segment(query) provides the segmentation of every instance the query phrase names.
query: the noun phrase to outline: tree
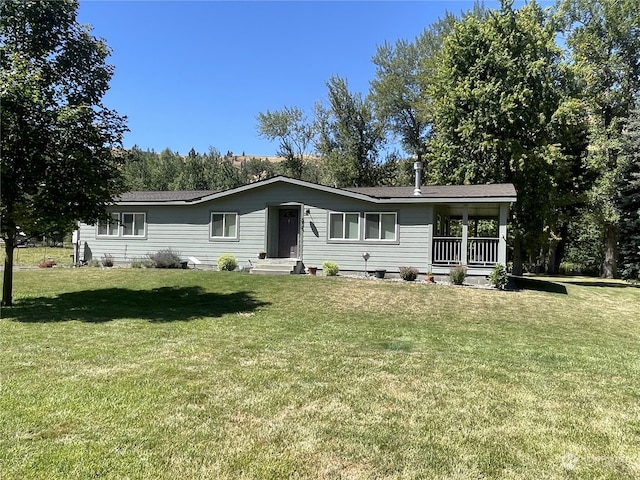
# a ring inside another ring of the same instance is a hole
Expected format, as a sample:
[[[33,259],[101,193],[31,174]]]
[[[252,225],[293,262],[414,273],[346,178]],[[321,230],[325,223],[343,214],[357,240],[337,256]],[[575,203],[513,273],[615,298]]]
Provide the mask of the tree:
[[[280,141],[277,155],[285,158],[283,165],[286,174],[297,179],[302,178],[304,161],[308,148],[313,138],[313,129],[302,111],[296,107],[284,107],[282,111],[259,113],[257,118],[259,135],[271,141],[276,140]]]
[[[523,252],[536,255],[544,241],[544,231],[554,215],[549,193],[553,191],[553,164],[564,157],[556,145],[561,140],[551,121],[566,97],[563,87],[566,83],[561,61],[561,52],[554,42],[555,33],[545,14],[534,1],[517,11],[512,10],[512,2],[503,0],[501,10],[483,18],[469,15],[456,25],[452,34],[447,37],[439,63],[438,81],[435,86],[435,136],[431,144],[432,152],[430,168],[432,179],[439,183],[479,183],[502,182],[515,183],[519,201],[514,205],[512,226],[514,253],[513,272],[518,275],[522,272]]]
[[[616,184],[616,206],[619,213],[619,243],[620,263],[622,267],[622,278],[638,280],[640,275],[640,108],[633,111],[622,137],[624,158]]]
[[[171,184],[171,189],[180,190],[205,190],[209,187],[205,178],[205,162],[202,156],[200,155],[192,148],[185,159],[183,161],[179,172],[176,178]]]
[[[557,154],[553,156],[552,168],[550,171],[552,183],[548,195],[550,209],[547,224],[548,261],[546,273],[557,274],[569,243],[572,239],[570,235],[570,225],[573,220],[581,216],[588,204],[588,193],[595,180],[594,171],[588,167],[586,160],[589,142],[588,135],[588,111],[583,101],[573,98],[569,98],[562,102],[552,117],[549,127],[557,139],[557,146],[553,149]],[[570,90],[569,94],[576,93]]]
[[[1,184],[2,202],[0,209],[2,220],[1,230],[6,252],[2,304],[12,306],[13,276],[13,255],[19,231],[32,235],[41,234],[61,226],[67,226],[78,220],[93,222],[105,212],[107,206],[122,188],[117,150],[126,129],[124,118],[100,103],[113,73],[113,67],[104,63],[110,52],[105,43],[91,35],[89,28],[76,23],[78,1],[68,0],[54,2],[5,0],[0,5],[0,80],[2,136]]]
[[[607,278],[615,277],[617,268],[618,218],[614,203],[616,179],[619,175],[621,140],[626,121],[635,104],[634,97],[640,89],[640,12],[636,0],[563,0],[559,5],[557,18],[566,35],[566,42],[570,49],[574,67],[580,79],[584,101],[589,105],[590,132],[589,165],[597,172],[598,180],[591,191],[591,209],[595,214],[603,234],[604,260],[601,274]]]
[[[378,48],[372,60],[376,67],[376,76],[371,83],[372,97],[377,114],[381,117],[393,134],[398,137],[405,152],[422,162],[426,149],[433,122],[433,100],[430,95],[434,92],[431,87],[436,75],[437,59],[446,36],[452,31],[457,19],[453,14],[447,12],[442,18],[423,31],[413,42],[399,40],[393,45],[386,42]],[[484,11],[476,4],[472,13],[466,14],[481,17]]]
[[[375,116],[373,103],[370,98],[363,98],[361,94],[349,92],[346,79],[333,77],[327,82],[329,102],[328,109],[318,103],[316,107],[316,126],[318,133],[317,150],[323,157],[332,176],[333,183],[337,186],[369,186],[376,185],[379,179],[377,174],[379,148],[385,143],[384,124]]]

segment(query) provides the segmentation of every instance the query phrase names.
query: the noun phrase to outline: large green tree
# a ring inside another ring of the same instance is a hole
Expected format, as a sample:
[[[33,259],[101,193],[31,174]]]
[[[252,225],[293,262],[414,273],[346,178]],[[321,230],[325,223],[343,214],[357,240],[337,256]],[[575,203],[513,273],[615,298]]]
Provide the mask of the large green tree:
[[[579,86],[585,102],[589,107],[590,128],[589,165],[597,174],[598,179],[591,191],[591,211],[602,233],[602,245],[604,249],[602,275],[606,277],[614,277],[617,272],[618,216],[615,206],[616,182],[621,164],[621,137],[628,117],[635,104],[634,96],[638,93],[640,86],[640,11],[637,0],[563,0],[559,2],[557,18],[565,33],[574,68],[581,82]]]
[[[96,221],[122,187],[115,147],[119,146],[126,127],[123,118],[102,104],[102,98],[108,89],[114,68],[105,62],[110,52],[105,42],[92,36],[88,28],[76,22],[78,3],[72,0],[46,1],[6,0],[0,3],[0,91],[2,134],[1,139],[2,157],[0,166],[2,203],[1,208],[1,231],[6,250],[2,305],[12,305],[13,277],[13,254],[20,231],[32,236],[70,225],[76,220]]]
[[[422,161],[426,151],[434,117],[432,95],[435,91],[431,88],[437,77],[437,60],[443,46],[444,40],[452,31],[459,18],[447,11],[443,17],[428,27],[412,41],[401,39],[392,44],[387,41],[378,47],[372,61],[376,66],[375,78],[371,82],[371,97],[374,103],[376,112],[385,122],[391,134],[400,140],[403,150],[413,158]],[[480,19],[485,17],[489,12],[476,2],[472,10],[462,14],[462,17],[473,16]]]
[[[367,186],[376,185],[379,181],[380,166],[379,153],[382,146],[385,142],[385,126],[375,114],[373,102],[370,97],[363,97],[360,93],[350,92],[346,79],[335,76],[327,80],[328,94],[328,106],[317,104],[316,115],[316,126],[318,134],[317,149],[324,160],[331,175],[331,182],[337,186]]]
[[[555,32],[544,11],[533,1],[516,12],[512,7],[512,2],[504,0],[500,11],[493,12],[485,19],[470,15],[462,19],[447,38],[440,58],[438,80],[434,94],[435,109],[434,140],[430,143],[433,153],[430,168],[433,180],[439,183],[481,183],[504,182],[515,183],[519,198],[513,209],[514,274],[522,273],[523,253],[537,254],[545,240],[544,232],[554,215],[550,195],[554,188],[554,171],[556,163],[566,161],[563,152],[558,148],[559,134],[553,126],[559,107],[568,99],[565,95],[565,74],[561,60],[561,51],[554,42]]]

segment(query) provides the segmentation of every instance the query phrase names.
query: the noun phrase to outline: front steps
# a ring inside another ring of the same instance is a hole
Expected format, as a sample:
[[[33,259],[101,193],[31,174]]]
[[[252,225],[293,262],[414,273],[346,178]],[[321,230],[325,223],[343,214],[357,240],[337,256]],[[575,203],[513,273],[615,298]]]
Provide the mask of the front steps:
[[[302,273],[302,261],[292,258],[268,258],[266,259],[259,259],[253,262],[253,265],[250,272],[251,274],[270,275],[285,275]]]

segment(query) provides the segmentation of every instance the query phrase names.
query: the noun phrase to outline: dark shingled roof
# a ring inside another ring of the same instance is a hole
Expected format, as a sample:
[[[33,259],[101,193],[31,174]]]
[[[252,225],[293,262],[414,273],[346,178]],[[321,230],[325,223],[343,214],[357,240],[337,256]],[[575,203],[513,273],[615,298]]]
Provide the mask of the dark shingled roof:
[[[493,198],[516,197],[516,192],[513,184],[486,184],[482,185],[463,185],[441,186],[430,185],[421,187],[421,195],[414,196],[414,187],[410,186],[402,187],[370,187],[337,189],[344,191],[368,196],[377,199],[430,198],[434,199],[443,198],[461,199],[466,198]],[[116,198],[116,202],[131,203],[193,202],[223,190],[198,190],[196,191],[134,191],[125,193]]]
[[[197,190],[195,191],[135,191],[127,192],[116,198],[116,202],[155,202],[194,201],[216,192],[212,190]]]
[[[429,198],[478,198],[501,197],[516,197],[515,187],[511,184],[484,184],[482,185],[452,185],[448,186],[428,185],[421,187],[421,195],[418,197]],[[414,196],[414,187],[372,187],[350,188],[345,190],[370,196],[377,198],[414,198],[419,196]]]

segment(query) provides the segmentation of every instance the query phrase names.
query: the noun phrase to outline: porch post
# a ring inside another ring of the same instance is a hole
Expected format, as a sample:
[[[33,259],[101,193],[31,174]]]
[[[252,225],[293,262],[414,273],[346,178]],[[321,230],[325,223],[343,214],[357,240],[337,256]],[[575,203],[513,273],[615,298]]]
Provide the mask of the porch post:
[[[468,208],[466,205],[463,208],[462,223],[462,228],[461,251],[461,257],[460,261],[462,265],[467,265],[468,261]]]
[[[507,259],[507,221],[508,215],[509,205],[503,202],[500,206],[499,214],[498,245],[498,262],[506,267]]]

